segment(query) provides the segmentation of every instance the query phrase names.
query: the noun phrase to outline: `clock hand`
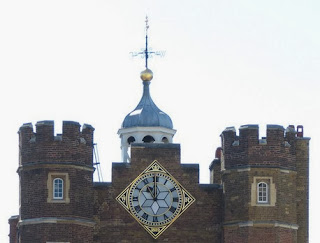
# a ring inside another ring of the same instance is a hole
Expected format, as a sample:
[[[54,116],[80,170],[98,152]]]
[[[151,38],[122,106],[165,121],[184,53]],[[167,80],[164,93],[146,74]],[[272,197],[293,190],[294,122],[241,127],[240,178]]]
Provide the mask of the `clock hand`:
[[[154,200],[154,195],[152,190],[149,185],[150,183],[147,178],[143,180],[144,186],[146,186],[147,187],[146,192],[149,192]]]
[[[152,191],[148,185],[147,184],[147,188],[153,199],[155,198]]]
[[[156,183],[157,176],[155,172],[154,177],[154,198],[158,197],[157,196],[157,181]]]

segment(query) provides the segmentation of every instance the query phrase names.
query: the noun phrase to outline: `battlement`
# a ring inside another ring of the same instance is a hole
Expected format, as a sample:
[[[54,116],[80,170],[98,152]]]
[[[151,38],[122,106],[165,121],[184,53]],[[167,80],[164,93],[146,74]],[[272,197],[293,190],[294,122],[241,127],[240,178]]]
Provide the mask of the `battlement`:
[[[19,135],[19,160],[20,166],[27,163],[44,162],[68,162],[92,165],[93,139],[94,128],[90,125],[84,124],[81,131],[80,130],[81,125],[77,122],[71,121],[63,121],[62,134],[54,135],[54,121],[40,121],[35,124],[36,132],[34,132],[33,125],[30,123],[26,123],[21,126],[18,133]]]
[[[298,134],[292,124],[285,130],[283,126],[277,125],[267,125],[266,137],[259,138],[259,129],[258,125],[242,125],[239,130],[239,136],[236,135],[236,129],[233,127],[229,127],[224,130],[221,135],[222,140],[225,168],[247,165],[272,166],[276,166],[294,168],[295,166],[296,143],[296,139],[301,139],[303,136],[303,127],[298,125]]]

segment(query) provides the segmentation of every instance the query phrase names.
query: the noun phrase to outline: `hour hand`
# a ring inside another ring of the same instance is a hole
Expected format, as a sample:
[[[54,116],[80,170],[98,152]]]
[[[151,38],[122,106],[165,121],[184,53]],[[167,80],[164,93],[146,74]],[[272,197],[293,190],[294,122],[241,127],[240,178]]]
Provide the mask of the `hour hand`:
[[[152,190],[149,186],[147,186],[147,190],[150,194],[152,197],[153,198],[154,198],[154,194]]]

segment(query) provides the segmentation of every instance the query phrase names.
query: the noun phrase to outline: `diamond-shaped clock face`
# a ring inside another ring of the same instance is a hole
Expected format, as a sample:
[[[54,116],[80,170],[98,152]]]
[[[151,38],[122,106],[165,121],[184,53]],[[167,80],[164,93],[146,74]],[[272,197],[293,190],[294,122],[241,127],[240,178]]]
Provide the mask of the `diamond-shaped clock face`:
[[[141,225],[149,233],[156,239],[195,201],[194,197],[176,181],[174,177],[160,165],[159,161],[153,161],[133,182],[118,195],[117,200]]]

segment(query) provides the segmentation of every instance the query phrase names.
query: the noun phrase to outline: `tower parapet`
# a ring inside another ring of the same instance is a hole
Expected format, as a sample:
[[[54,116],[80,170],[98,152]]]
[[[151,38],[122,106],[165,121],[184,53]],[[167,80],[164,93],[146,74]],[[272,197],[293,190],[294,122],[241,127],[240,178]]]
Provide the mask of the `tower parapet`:
[[[224,153],[224,167],[227,169],[242,166],[265,166],[276,167],[295,168],[295,143],[296,133],[294,127],[290,126],[285,130],[282,126],[276,125],[267,125],[267,136],[259,139],[259,129],[258,125],[245,125],[240,127],[239,132],[239,136],[236,135],[236,131],[234,127],[225,128],[221,135]]]
[[[41,121],[36,123],[36,132],[34,132],[32,124],[28,123],[22,125],[19,130],[19,137],[20,151],[19,162],[20,166],[28,163],[47,162],[64,162],[77,163],[89,165],[92,165],[93,141],[93,136],[94,128],[90,125],[84,124],[80,132],[80,125],[78,122],[68,121],[63,121],[63,125],[62,134],[58,134],[54,136],[54,121]]]
[[[17,225],[19,236],[19,242],[74,242],[93,242],[93,189],[93,137],[94,127],[84,124],[81,131],[79,122],[67,121],[63,122],[62,134],[54,135],[54,121],[41,121],[36,123],[36,132],[34,132],[32,124],[28,123],[20,127],[19,132],[19,166],[18,170],[20,181],[20,210],[19,221]],[[59,231],[59,235],[55,234]]]
[[[282,239],[293,239],[289,242],[308,242],[308,207],[309,149],[309,138],[303,137],[303,127],[299,125],[297,133],[292,124],[286,129],[278,125],[267,125],[266,137],[259,138],[259,125],[245,125],[240,127],[238,137],[234,127],[227,128],[221,133],[222,145],[221,168],[220,175],[212,166],[214,174],[213,178],[221,176],[224,193],[224,242],[234,242],[234,238],[238,242],[261,242],[267,239],[271,242],[278,242],[278,238],[269,238],[281,235]]]

